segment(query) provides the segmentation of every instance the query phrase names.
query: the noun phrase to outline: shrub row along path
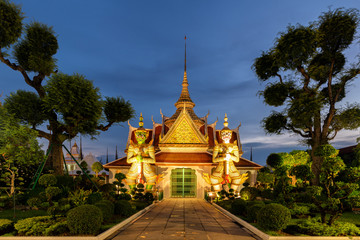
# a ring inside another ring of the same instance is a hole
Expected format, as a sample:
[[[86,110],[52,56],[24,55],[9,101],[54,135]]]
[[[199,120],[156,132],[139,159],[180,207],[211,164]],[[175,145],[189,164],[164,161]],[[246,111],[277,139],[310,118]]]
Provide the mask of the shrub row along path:
[[[239,239],[244,240],[257,239],[249,234],[246,230],[221,213],[216,208],[206,201],[199,199],[184,199],[167,199],[159,203],[147,213],[120,231],[116,236],[111,239],[116,240],[151,239],[163,239],[210,240],[214,239],[221,240],[235,240]]]

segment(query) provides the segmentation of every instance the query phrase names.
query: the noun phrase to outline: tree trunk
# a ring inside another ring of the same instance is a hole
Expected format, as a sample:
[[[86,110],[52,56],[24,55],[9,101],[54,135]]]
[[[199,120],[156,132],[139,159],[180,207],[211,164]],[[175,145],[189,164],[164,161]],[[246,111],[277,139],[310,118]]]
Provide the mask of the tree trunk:
[[[52,139],[49,144],[49,148],[52,144],[52,148],[50,154],[49,153],[48,166],[49,166],[54,170],[54,174],[58,175],[62,175],[64,174],[63,155],[62,143],[57,137],[53,135],[52,138]]]

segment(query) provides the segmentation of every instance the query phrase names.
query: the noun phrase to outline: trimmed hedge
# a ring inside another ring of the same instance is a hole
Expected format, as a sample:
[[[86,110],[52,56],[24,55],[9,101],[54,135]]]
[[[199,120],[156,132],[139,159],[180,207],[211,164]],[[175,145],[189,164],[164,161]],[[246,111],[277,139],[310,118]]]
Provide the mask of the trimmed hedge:
[[[45,174],[43,175],[39,178],[38,183],[43,186],[52,186],[56,184],[57,183],[57,179],[55,175],[51,174]]]
[[[106,221],[110,220],[112,217],[114,213],[114,208],[108,204],[104,202],[101,201],[94,204],[94,205],[100,209],[102,213],[103,216],[103,220]]]
[[[316,218],[313,218],[300,223],[299,223],[297,227],[299,232],[310,235],[315,236],[356,236],[360,235],[360,230],[355,224],[344,222],[337,221],[331,226],[321,223],[320,219]]]
[[[232,202],[230,211],[234,214],[237,215],[244,215],[246,213],[247,203],[245,200],[241,199],[236,199]]]
[[[291,214],[289,209],[282,205],[281,204],[271,203],[262,208],[260,212],[259,210],[257,216],[257,221],[260,226],[266,230],[271,230],[278,231],[284,229],[289,223],[291,219]]]
[[[126,217],[128,217],[134,214],[135,211],[134,210],[129,202],[125,200],[119,200],[115,202],[115,214],[120,215]]]
[[[247,208],[247,220],[250,222],[254,222],[256,221],[258,212],[266,205],[264,204],[255,204]]]
[[[72,209],[68,211],[67,216],[67,224],[70,230],[70,233],[78,235],[82,234],[89,235],[93,235],[97,234],[101,226],[103,220],[102,211],[97,207],[93,205],[85,204]]]

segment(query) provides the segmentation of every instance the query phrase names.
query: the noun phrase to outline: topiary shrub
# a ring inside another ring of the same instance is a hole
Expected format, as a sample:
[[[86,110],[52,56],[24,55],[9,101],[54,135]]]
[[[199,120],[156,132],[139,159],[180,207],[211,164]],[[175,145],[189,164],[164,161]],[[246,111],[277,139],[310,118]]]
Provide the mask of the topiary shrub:
[[[267,205],[260,210],[262,211],[258,211],[257,217],[256,219],[259,225],[266,230],[271,230],[278,231],[284,229],[288,224],[290,222],[291,216],[290,210],[284,206],[280,204],[273,203]]]
[[[0,219],[0,236],[7,233],[11,232],[14,228],[14,224],[13,221],[12,221],[8,219]]]
[[[101,226],[103,219],[102,213],[100,209],[97,206],[85,204],[72,209],[68,211],[67,216],[67,224],[70,230],[70,233],[78,235],[82,234],[89,235],[93,235],[97,234]]]
[[[130,201],[130,203],[134,209],[135,208],[138,211],[143,209],[147,207],[149,204],[146,202],[139,200],[135,201],[137,200],[133,201]]]
[[[98,203],[93,204],[101,210],[103,216],[103,220],[106,221],[110,220],[112,217],[114,213],[114,208],[111,206],[103,202],[96,202]]]
[[[240,195],[241,199],[251,201],[253,201],[258,195],[259,190],[254,187],[245,187],[240,190]]]
[[[271,153],[267,158],[266,163],[273,168],[277,168],[283,165],[283,160],[281,156],[279,154],[275,153]]]
[[[110,209],[110,211],[113,215],[114,213],[114,209],[115,207],[113,202],[109,200],[104,199],[104,200],[99,201],[99,203],[103,203],[107,205]]]
[[[290,209],[291,215],[298,218],[305,217],[310,214],[310,208],[309,206],[301,205],[294,204]]]
[[[246,211],[247,213],[247,220],[250,222],[256,222],[257,215],[258,213],[265,205],[264,203],[262,204],[260,204],[258,203],[248,207]]]
[[[129,202],[125,200],[120,200],[116,201],[114,205],[115,205],[115,211],[114,211],[116,215],[120,215],[124,217],[128,217],[134,214],[134,210]]]
[[[35,197],[28,199],[27,202],[28,206],[30,206],[32,208],[38,208],[40,207],[42,202],[39,198]]]
[[[39,179],[39,181],[38,181],[40,185],[48,187],[46,186],[52,186],[56,184],[57,182],[57,178],[52,174],[46,174],[42,175]]]
[[[231,208],[230,210],[233,214],[238,215],[245,215],[246,211],[247,204],[245,200],[241,199],[235,199],[231,204]]]
[[[87,203],[90,204],[95,204],[97,202],[101,201],[102,199],[101,193],[97,192],[94,192],[90,194],[87,199]]]

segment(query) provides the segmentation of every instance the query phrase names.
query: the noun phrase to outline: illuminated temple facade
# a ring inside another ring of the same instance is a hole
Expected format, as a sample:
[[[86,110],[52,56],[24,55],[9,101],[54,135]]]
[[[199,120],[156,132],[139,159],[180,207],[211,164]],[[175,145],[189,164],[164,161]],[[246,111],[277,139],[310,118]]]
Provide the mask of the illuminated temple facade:
[[[211,190],[211,186],[203,176],[207,174],[210,175],[214,172],[217,164],[213,162],[213,151],[215,145],[222,142],[220,135],[222,124],[220,122],[220,130],[216,129],[217,121],[213,123],[208,123],[208,115],[199,118],[194,111],[195,104],[191,98],[188,89],[188,83],[186,71],[186,54],[185,57],[185,67],[182,85],[182,90],[179,98],[175,104],[176,111],[171,117],[164,116],[160,111],[162,119],[161,123],[157,123],[153,121],[153,127],[150,129],[145,129],[148,133],[145,143],[153,147],[155,154],[155,163],[150,164],[157,176],[161,176],[162,180],[159,179],[153,189],[162,190],[165,198],[178,197],[185,197],[204,198],[204,193]],[[240,153],[238,162],[235,162],[235,167],[239,170],[240,174],[247,173],[248,178],[246,181],[253,185],[255,184],[257,171],[262,166],[242,157],[242,148],[239,131],[240,124],[237,128],[231,129],[232,133],[230,142],[237,144]],[[103,166],[109,169],[110,182],[114,181],[115,174],[121,172],[127,174],[131,165],[125,156]],[[136,141],[135,131],[139,128],[129,125],[129,131],[125,153],[128,153],[129,146]]]

